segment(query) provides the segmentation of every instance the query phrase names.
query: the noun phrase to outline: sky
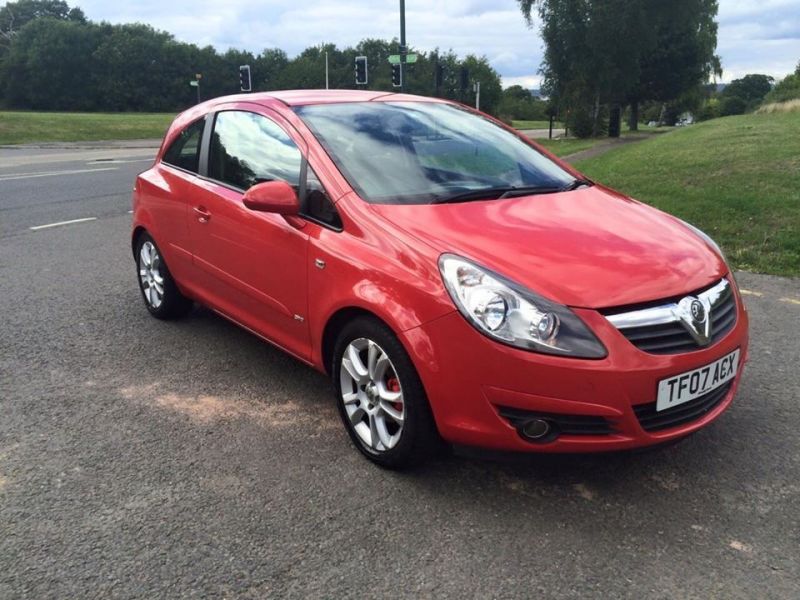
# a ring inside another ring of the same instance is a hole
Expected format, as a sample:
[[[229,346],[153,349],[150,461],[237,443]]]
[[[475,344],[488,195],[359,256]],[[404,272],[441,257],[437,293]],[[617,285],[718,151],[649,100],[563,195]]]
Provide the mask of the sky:
[[[172,33],[179,40],[204,45],[210,44],[222,50],[234,47],[260,53],[263,49],[279,47],[292,57],[308,46],[330,41],[341,47],[350,46],[367,37],[399,38],[399,0],[168,0],[67,0],[71,6],[80,6],[91,20],[118,23],[139,21]],[[515,0],[406,0],[407,39],[410,45],[423,50],[451,49],[461,56],[470,53],[486,56],[502,77],[504,86],[516,84],[535,89],[540,83],[539,67],[543,51],[537,23],[531,29],[527,27]],[[720,0],[718,53],[721,57],[724,73],[721,82],[729,82],[748,73],[763,73],[779,78],[793,72],[800,59],[800,0]]]

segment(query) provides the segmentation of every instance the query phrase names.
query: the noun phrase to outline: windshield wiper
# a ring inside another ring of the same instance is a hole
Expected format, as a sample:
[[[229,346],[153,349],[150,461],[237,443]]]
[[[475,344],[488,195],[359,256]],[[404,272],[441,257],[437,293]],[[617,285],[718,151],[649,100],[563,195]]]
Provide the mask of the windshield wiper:
[[[584,186],[588,187],[594,185],[591,181],[581,178],[576,178],[573,182],[562,188],[560,191],[572,191]]]
[[[538,194],[556,193],[562,191],[563,188],[548,186],[505,186],[501,187],[487,188],[467,191],[448,196],[441,196],[434,199],[431,204],[453,203],[476,200],[503,199],[518,196]]]

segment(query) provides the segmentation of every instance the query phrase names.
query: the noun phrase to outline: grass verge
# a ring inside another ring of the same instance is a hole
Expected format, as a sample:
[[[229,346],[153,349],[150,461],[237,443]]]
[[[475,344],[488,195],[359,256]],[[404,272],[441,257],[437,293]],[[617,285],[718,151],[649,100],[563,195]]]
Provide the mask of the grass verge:
[[[579,162],[576,166],[592,178],[677,216],[703,229],[720,244],[734,268],[786,276],[800,276],[800,118],[794,113],[772,113],[721,118],[688,127]]]
[[[174,117],[170,114],[134,113],[66,113],[1,111],[0,116],[0,144],[16,144],[50,142],[61,142],[161,138]]]
[[[577,153],[591,148],[605,140],[601,138],[577,139],[571,138],[565,139],[538,139],[532,140],[543,146],[556,155],[562,157]]]
[[[549,129],[549,121],[545,120],[540,121],[530,120],[512,120],[512,126],[517,129]],[[563,124],[556,121],[554,124],[554,129],[563,129]]]

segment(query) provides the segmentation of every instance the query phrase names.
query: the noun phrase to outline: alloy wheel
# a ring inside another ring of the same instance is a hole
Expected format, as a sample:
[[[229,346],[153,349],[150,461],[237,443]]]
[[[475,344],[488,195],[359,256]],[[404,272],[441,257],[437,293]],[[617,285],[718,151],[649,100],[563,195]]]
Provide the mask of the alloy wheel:
[[[139,275],[143,293],[147,302],[152,308],[157,309],[162,304],[164,293],[164,280],[161,270],[161,259],[155,246],[149,239],[142,244],[139,255]]]
[[[402,388],[394,366],[385,351],[374,341],[362,337],[354,340],[346,347],[341,359],[340,380],[341,395],[345,410],[351,426],[364,446],[372,452],[378,453],[390,450],[396,446],[402,434],[405,417],[405,407]]]

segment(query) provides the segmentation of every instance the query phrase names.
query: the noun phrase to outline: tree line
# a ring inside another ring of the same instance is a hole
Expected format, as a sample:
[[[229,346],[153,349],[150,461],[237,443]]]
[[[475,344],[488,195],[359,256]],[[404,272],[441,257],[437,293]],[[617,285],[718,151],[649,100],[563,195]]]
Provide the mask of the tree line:
[[[176,40],[171,34],[140,23],[116,25],[89,21],[81,9],[71,7],[62,0],[19,0],[0,7],[0,103],[8,108],[42,110],[175,112],[196,102],[196,90],[188,84],[199,73],[201,94],[204,99],[239,92],[239,65],[250,64],[252,71],[254,91],[325,87],[325,53],[328,59],[330,87],[392,91],[389,55],[397,53],[397,40],[365,39],[353,47],[339,48],[333,44],[324,44],[308,48],[292,59],[282,49],[268,48],[258,54],[236,49],[220,52],[211,46],[202,47]],[[405,90],[413,94],[436,95],[472,104],[476,100],[472,82],[480,81],[481,109],[496,113],[502,92],[500,77],[484,57],[471,55],[461,58],[451,51],[422,52],[411,48],[418,58],[415,63],[404,67]],[[355,86],[354,66],[355,56],[367,56],[369,77],[367,86]],[[437,64],[442,75],[437,82]]]

